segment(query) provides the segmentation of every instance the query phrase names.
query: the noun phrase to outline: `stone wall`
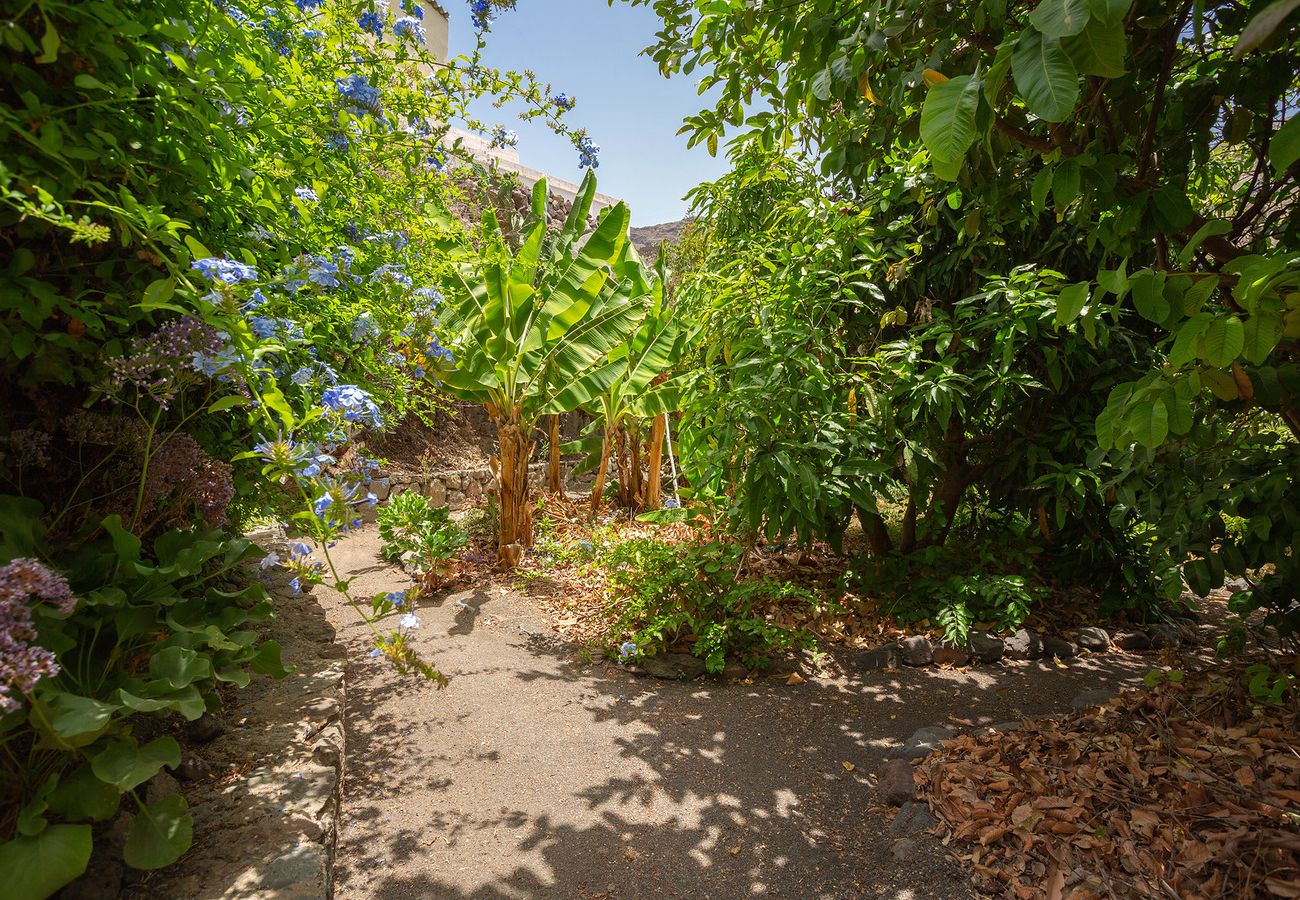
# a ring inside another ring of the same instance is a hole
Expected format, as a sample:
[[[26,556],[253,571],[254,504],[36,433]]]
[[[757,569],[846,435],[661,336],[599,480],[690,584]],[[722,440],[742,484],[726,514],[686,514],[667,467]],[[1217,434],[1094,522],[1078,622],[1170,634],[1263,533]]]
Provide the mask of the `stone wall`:
[[[369,489],[384,503],[392,493],[408,490],[414,490],[430,498],[434,504],[457,510],[476,505],[497,489],[497,482],[490,468],[477,468],[428,473],[381,472]],[[530,484],[536,493],[546,488],[546,462],[539,462],[529,466]],[[563,463],[566,482],[572,467],[572,463]]]

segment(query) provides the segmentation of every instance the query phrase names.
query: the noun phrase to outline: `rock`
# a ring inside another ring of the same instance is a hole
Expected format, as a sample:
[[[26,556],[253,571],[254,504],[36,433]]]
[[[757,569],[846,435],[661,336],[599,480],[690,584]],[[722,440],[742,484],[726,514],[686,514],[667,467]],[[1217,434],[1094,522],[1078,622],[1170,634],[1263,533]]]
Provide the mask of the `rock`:
[[[379,477],[372,480],[368,487],[369,492],[374,494],[379,501],[387,500],[390,495],[392,487],[391,480],[387,477]]]
[[[1126,651],[1142,651],[1151,648],[1151,640],[1146,633],[1139,631],[1117,632],[1112,638],[1112,642],[1118,649]]]
[[[448,502],[448,491],[444,483],[440,480],[434,480],[429,489],[428,496],[431,502],[435,506],[445,506]]]
[[[896,837],[904,837],[922,833],[937,825],[937,821],[925,804],[914,801],[908,801],[903,804],[889,827],[890,834]]]
[[[159,772],[147,782],[145,794],[146,803],[152,805],[165,798],[180,793],[180,785],[176,778],[165,772]]]
[[[1157,623],[1147,627],[1146,631],[1152,647],[1159,649],[1164,648],[1177,648],[1183,643],[1180,629],[1173,625],[1165,623]]]
[[[323,888],[326,871],[326,859],[324,850],[320,845],[303,843],[271,861],[262,874],[259,883],[260,887],[271,890],[283,889],[302,882],[320,883]]]
[[[894,842],[891,848],[891,853],[894,859],[899,862],[904,862],[912,858],[916,853],[920,846],[916,840],[909,838],[905,838]]]
[[[900,655],[898,643],[892,643],[855,653],[852,658],[852,664],[857,669],[867,671],[897,668],[900,662]]]
[[[955,729],[944,726],[929,726],[918,729],[906,742],[902,751],[902,756],[907,759],[928,755],[932,751],[939,749],[941,741],[952,738],[956,733]]]
[[[1055,657],[1061,659],[1071,658],[1077,655],[1078,647],[1074,642],[1055,636],[1046,636],[1042,637],[1043,655],[1048,658]]]
[[[966,645],[953,642],[945,638],[934,645],[932,653],[932,662],[936,665],[944,666],[959,667],[967,665],[970,659],[969,652]]]
[[[1102,688],[1079,693],[1071,702],[1071,708],[1077,711],[1103,703],[1113,698],[1116,694],[1114,690]]]
[[[186,753],[180,765],[175,771],[178,778],[185,781],[197,781],[207,777],[211,772],[211,767],[203,757],[193,753]]]
[[[1020,729],[1024,727],[1023,721],[1006,721],[989,726],[990,730],[1001,733]]]
[[[1104,629],[1094,626],[1089,626],[1080,629],[1076,632],[1074,640],[1079,647],[1094,652],[1104,652],[1110,648],[1110,636]]]
[[[1016,660],[1030,660],[1040,658],[1043,654],[1043,643],[1039,636],[1033,631],[1021,628],[1004,642],[1004,655],[1008,658]]]
[[[208,743],[225,733],[226,727],[223,721],[215,715],[209,712],[205,712],[198,719],[186,724],[185,733],[189,741],[193,743],[204,744]]]
[[[1233,594],[1251,589],[1251,583],[1246,579],[1241,577],[1237,577],[1224,581],[1223,590]]]
[[[661,653],[642,659],[637,667],[638,671],[651,676],[664,679],[693,678],[706,673],[705,661],[689,654],[679,653]]]
[[[727,681],[742,681],[749,677],[749,668],[739,661],[729,659],[726,663],[723,671],[720,676]]]
[[[899,652],[902,662],[910,666],[924,666],[931,663],[933,656],[933,646],[927,637],[917,635],[904,638],[899,644]]]
[[[982,662],[987,663],[995,663],[1001,660],[1005,651],[1005,646],[1002,640],[986,632],[978,631],[972,631],[969,636],[969,649],[971,654]]]
[[[889,805],[899,806],[912,800],[917,792],[913,774],[914,770],[909,760],[896,758],[885,761],[879,770],[877,788],[883,802]]]
[[[318,656],[323,659],[346,659],[348,655],[347,648],[340,644],[329,644],[318,649]]]

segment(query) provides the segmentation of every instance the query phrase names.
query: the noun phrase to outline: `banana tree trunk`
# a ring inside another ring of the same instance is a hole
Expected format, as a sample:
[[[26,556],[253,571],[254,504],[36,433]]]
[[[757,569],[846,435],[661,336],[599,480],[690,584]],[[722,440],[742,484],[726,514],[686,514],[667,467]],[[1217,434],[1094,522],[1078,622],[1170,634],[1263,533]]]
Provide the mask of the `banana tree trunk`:
[[[533,543],[532,514],[528,468],[533,446],[518,422],[518,413],[498,420],[498,433],[500,460],[498,478],[500,508],[499,513],[499,557],[506,567],[515,567],[522,557],[524,550]]]
[[[619,506],[623,508],[632,508],[635,500],[635,486],[634,467],[632,463],[632,437],[626,429],[619,428],[615,435],[615,454],[618,470],[618,485],[617,496]]]
[[[609,431],[606,430],[603,438],[600,461],[591,496],[591,509],[593,516],[598,513],[603,495],[608,471],[611,444]]]
[[[549,447],[548,470],[548,485],[551,492],[557,494],[563,492],[563,481],[560,448],[560,419],[558,414],[554,414],[549,417]]]
[[[659,509],[661,502],[662,480],[661,476],[663,443],[666,431],[667,413],[654,418],[650,431],[648,453],[649,453],[647,479],[643,509],[648,510]]]

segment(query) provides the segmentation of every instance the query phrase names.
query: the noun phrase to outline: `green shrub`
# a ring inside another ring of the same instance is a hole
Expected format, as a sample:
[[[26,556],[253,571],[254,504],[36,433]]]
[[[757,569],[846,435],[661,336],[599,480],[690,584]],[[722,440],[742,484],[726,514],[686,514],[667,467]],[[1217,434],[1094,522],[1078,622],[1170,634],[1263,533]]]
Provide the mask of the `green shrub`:
[[[767,579],[737,580],[744,548],[732,544],[674,545],[643,538],[610,545],[596,558],[608,571],[608,582],[614,607],[618,614],[617,629],[636,649],[620,649],[619,658],[650,655],[691,640],[691,654],[704,659],[709,672],[721,673],[728,656],[738,657],[750,667],[765,667],[771,654],[796,648],[810,648],[816,643],[812,635],[778,626],[764,617],[763,606],[785,600],[814,605],[818,598],[799,586]]]
[[[466,545],[469,536],[467,530],[451,520],[448,506],[433,506],[428,498],[414,491],[406,491],[394,495],[378,515],[379,531],[382,542],[381,552],[385,559],[396,560],[408,555],[422,572],[434,572]]]

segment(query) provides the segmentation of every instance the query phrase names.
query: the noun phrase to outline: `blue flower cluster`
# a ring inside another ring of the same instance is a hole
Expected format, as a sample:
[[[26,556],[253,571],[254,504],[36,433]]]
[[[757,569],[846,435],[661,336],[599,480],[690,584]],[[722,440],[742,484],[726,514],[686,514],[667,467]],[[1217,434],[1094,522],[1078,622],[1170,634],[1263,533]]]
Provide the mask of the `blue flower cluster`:
[[[229,284],[235,284],[244,281],[252,281],[258,279],[258,273],[253,266],[227,258],[220,258],[210,257],[191,262],[191,268],[200,272],[211,281]]]
[[[359,343],[363,343],[370,338],[378,336],[379,332],[378,326],[369,313],[365,312],[357,316],[353,321],[351,329],[351,335],[353,340]]]
[[[551,98],[551,102],[557,107],[562,110],[568,110],[573,108],[574,104],[574,100],[564,93],[560,93]]]
[[[383,418],[376,404],[364,390],[354,385],[334,385],[325,390],[322,397],[322,405],[327,409],[339,413],[345,421],[352,423],[367,423],[378,429],[383,426]]]
[[[598,168],[599,164],[598,155],[600,151],[600,146],[592,141],[588,136],[584,134],[579,138],[578,147],[580,155],[579,164],[579,168]]]
[[[378,115],[382,108],[379,89],[371,84],[366,76],[353,74],[336,80],[336,87],[344,101],[344,108],[355,115],[361,116],[367,113]]]
[[[498,127],[493,135],[492,146],[497,147],[514,147],[518,145],[519,137],[517,133],[503,127]]]
[[[295,0],[295,3],[298,8],[303,11],[309,11],[317,8],[324,4],[324,0]]]
[[[420,20],[412,16],[405,16],[397,20],[393,26],[393,32],[399,39],[412,40],[418,43],[425,43],[426,39],[424,29],[420,24]]]
[[[304,186],[299,186],[294,189],[295,195],[304,202],[319,203],[319,197],[312,188]]]
[[[380,15],[373,11],[369,11],[362,14],[358,20],[358,24],[363,31],[371,32],[377,37],[382,37],[384,30],[384,20]]]
[[[495,9],[489,0],[471,0],[470,5],[471,16],[476,29],[481,30],[488,30],[495,13]]]
[[[424,19],[424,11],[417,0],[402,0],[400,6],[403,11],[421,21]]]

